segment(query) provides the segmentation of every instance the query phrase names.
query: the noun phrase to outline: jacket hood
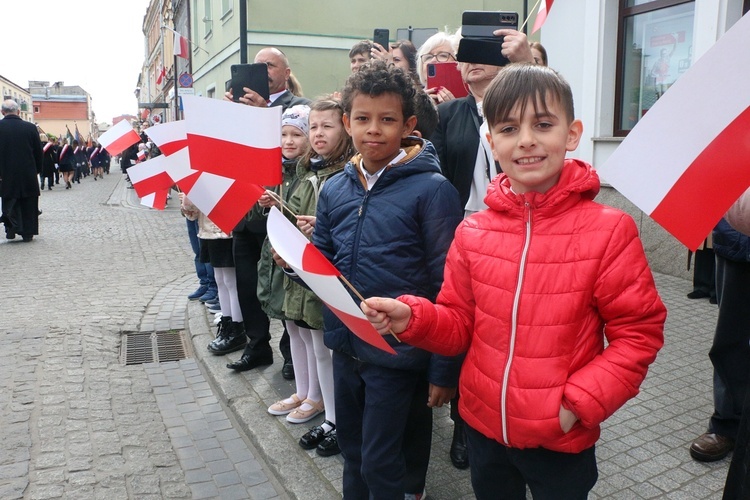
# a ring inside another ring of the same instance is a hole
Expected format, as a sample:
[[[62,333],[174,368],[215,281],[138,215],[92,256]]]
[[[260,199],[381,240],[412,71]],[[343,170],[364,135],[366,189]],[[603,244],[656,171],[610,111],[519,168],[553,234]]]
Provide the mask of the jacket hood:
[[[484,200],[485,204],[491,209],[501,212],[515,210],[528,202],[535,208],[553,208],[570,199],[582,199],[593,200],[599,192],[600,184],[598,175],[591,165],[581,160],[573,159],[566,159],[564,163],[558,183],[545,193],[530,192],[523,194],[517,194],[511,191],[510,180],[506,174],[501,173],[491,182]]]

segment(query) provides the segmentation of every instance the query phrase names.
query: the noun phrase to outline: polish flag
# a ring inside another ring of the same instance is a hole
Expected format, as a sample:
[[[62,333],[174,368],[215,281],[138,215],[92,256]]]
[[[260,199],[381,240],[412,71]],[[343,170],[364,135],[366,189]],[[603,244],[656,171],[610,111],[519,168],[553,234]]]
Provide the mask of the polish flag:
[[[224,232],[228,234],[235,228],[238,223],[265,192],[265,188],[256,184],[247,183],[205,172],[199,172],[183,179],[181,188],[193,204]]]
[[[99,137],[99,142],[102,147],[108,151],[110,155],[117,155],[136,142],[140,141],[140,136],[135,132],[130,124],[127,120],[121,120]]]
[[[176,31],[174,33],[174,55],[185,59],[189,59],[188,40]]]
[[[137,154],[137,159],[142,162],[146,157],[146,151],[144,150],[139,150]]]
[[[532,34],[539,30],[545,22],[554,0],[544,0],[540,2],[538,11],[535,20],[531,33]]]
[[[160,69],[158,72],[156,79],[156,85],[161,85],[161,84],[163,80],[166,75],[166,68],[162,65]]]
[[[638,123],[599,171],[602,177],[691,250],[696,250],[729,207],[750,185],[750,93],[739,89],[745,88],[750,80],[750,58],[737,58],[737,47],[750,47],[750,16],[745,15],[728,31],[684,74],[679,78]]]
[[[156,144],[164,155],[168,156],[182,149],[187,146],[187,138],[184,120],[180,120],[157,125],[159,126],[149,127],[146,131],[147,136]]]
[[[141,197],[140,203],[145,206],[159,210],[164,210],[166,206],[168,190],[160,190]]]
[[[278,185],[282,182],[281,155],[281,107],[254,107],[216,99],[191,96],[183,96],[183,105],[186,118],[186,131],[192,168],[237,180],[267,186]]]
[[[157,191],[162,190],[169,189],[175,182],[169,174],[168,169],[171,158],[161,155],[147,161],[138,163],[128,169],[128,175],[137,195],[142,198]]]
[[[384,351],[396,355],[395,351],[375,329],[362,312],[340,280],[341,273],[322,254],[277,208],[272,207],[269,213],[267,224],[268,237],[272,247],[279,255],[342,322],[358,337],[365,342]]]

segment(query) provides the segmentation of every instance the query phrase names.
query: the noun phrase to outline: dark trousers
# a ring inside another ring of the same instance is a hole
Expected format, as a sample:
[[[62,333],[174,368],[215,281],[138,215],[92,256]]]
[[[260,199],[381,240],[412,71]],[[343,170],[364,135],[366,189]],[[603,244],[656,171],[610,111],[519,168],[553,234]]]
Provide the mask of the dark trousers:
[[[719,311],[714,339],[709,354],[714,370],[714,413],[710,420],[708,430],[723,436],[736,439],[742,414],[742,408],[750,379],[750,346],[748,342],[750,338],[750,263],[732,261],[716,255],[717,296],[719,307]]]
[[[715,259],[713,248],[697,249],[694,255],[694,263],[693,290],[702,292],[706,294],[710,297],[716,297]]]
[[[246,332],[249,341],[246,349],[259,350],[270,350],[270,321],[268,317],[263,311],[257,296],[258,273],[257,268],[261,253],[262,244],[266,233],[255,233],[247,231],[234,231],[233,236],[233,247],[239,302],[244,320]]]
[[[6,233],[16,233],[25,236],[38,235],[38,196],[18,198],[2,198],[2,220],[5,224],[6,228]]]
[[[208,263],[204,263],[200,262],[200,241],[197,235],[198,233],[198,221],[196,220],[192,221],[185,218],[190,242],[194,255],[194,264],[197,276],[201,286],[205,286],[215,291],[217,290],[217,285],[215,280],[213,267]]]
[[[422,493],[411,489],[423,487],[428,463],[431,443],[431,410],[426,406],[428,387],[424,373],[387,368],[356,360],[345,354],[333,351],[333,362],[337,431],[338,442],[345,460],[343,475],[343,494],[345,499],[384,499],[403,500],[405,493]],[[412,433],[407,440],[407,431]]]
[[[540,448],[522,449],[509,448],[483,435],[467,425],[466,427],[472,483],[475,495],[478,500],[525,500],[527,484],[535,500],[585,500],[596,482],[598,477],[594,446],[579,453],[561,453]]]
[[[47,184],[48,188],[51,188],[54,183],[53,175],[55,174],[50,173],[50,174],[45,176],[45,175],[40,176],[40,188],[44,190],[45,180],[46,179],[47,180]]]

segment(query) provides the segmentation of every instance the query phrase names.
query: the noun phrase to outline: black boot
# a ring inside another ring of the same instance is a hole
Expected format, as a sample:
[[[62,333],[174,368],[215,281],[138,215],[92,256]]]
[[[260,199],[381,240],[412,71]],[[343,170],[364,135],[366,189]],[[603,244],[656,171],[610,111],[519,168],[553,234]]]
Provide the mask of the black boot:
[[[452,441],[450,449],[450,458],[453,465],[459,469],[465,469],[469,467],[469,461],[464,422],[454,422],[454,429]]]
[[[215,338],[219,338],[223,331],[229,331],[232,322],[231,317],[226,316],[222,316],[218,325],[217,331],[215,337]]]
[[[232,323],[227,327],[222,329],[220,336],[218,337],[208,345],[209,352],[219,355],[224,355],[244,348],[247,341],[243,322],[231,322],[231,318],[228,320]]]

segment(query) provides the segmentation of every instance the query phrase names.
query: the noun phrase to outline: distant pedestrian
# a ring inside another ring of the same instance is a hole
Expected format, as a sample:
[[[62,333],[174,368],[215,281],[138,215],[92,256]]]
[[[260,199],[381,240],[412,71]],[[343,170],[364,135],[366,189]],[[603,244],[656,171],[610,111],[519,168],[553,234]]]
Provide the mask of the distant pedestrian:
[[[68,139],[63,139],[63,143],[59,149],[58,159],[59,169],[63,176],[63,180],[66,186],[66,190],[72,188],[72,181],[75,170],[75,163],[74,150],[68,142]]]
[[[0,122],[0,198],[2,198],[2,214],[0,218],[5,225],[6,238],[14,239],[19,233],[25,242],[31,241],[38,232],[38,201],[40,191],[37,179],[42,170],[42,147],[40,137],[35,124],[21,120],[19,115],[20,109],[18,104],[10,98],[2,102],[1,110],[3,118]]]
[[[40,139],[43,144],[43,164],[40,182],[40,189],[43,190],[45,185],[45,178],[47,181],[48,190],[51,190],[54,183],[54,176],[56,171],[57,159],[56,139],[49,140],[45,134],[41,134]]]

